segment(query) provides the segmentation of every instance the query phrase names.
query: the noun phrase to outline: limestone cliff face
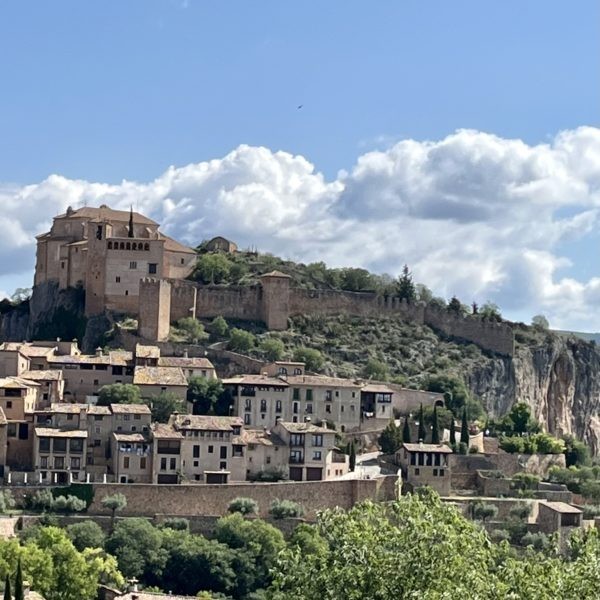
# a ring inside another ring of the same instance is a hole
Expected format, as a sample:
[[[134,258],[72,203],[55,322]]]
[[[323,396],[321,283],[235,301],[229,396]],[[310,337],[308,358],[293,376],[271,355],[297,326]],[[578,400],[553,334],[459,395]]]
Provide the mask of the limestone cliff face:
[[[466,376],[471,390],[481,398],[489,412],[496,416],[506,413],[515,401],[524,401],[530,405],[534,414],[547,431],[556,434],[572,433],[586,441],[596,454],[600,453],[600,350],[594,345],[584,341],[564,338],[554,335],[548,335],[543,343],[533,347],[519,346],[513,358],[490,358],[484,366],[476,367]]]

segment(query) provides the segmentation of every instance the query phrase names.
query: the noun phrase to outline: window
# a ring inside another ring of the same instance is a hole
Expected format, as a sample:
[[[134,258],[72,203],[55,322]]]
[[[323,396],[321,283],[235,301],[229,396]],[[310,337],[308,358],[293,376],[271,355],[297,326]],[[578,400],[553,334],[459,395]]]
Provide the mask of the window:
[[[125,469],[129,469],[130,465],[130,457],[126,456],[123,460],[123,468]]]
[[[40,467],[43,468],[47,468],[48,466],[48,458],[47,456],[44,456],[40,457]]]
[[[128,290],[125,290],[125,295],[128,296]]]
[[[244,424],[246,425],[250,425],[251,423],[251,415],[248,413],[247,412],[244,416]]]
[[[330,390],[326,390],[325,395],[325,401],[332,401],[332,391]]]
[[[121,278],[120,276],[116,276],[116,283],[120,283],[121,282]]]
[[[54,468],[57,469],[63,469],[64,467],[64,457],[55,457],[54,460]]]
[[[264,413],[265,412],[267,411],[267,401],[264,399],[262,399],[260,405],[260,411]]]
[[[53,451],[56,452],[66,452],[67,444],[66,445],[67,440],[63,438],[55,438],[53,441]]]
[[[300,398],[300,392],[299,388],[294,388],[293,391],[293,395],[292,399],[295,400],[299,400]]]
[[[301,434],[295,433],[290,435],[290,446],[303,446],[304,444],[304,434]]]
[[[7,409],[11,409],[12,407],[12,401],[6,401],[6,407]]]
[[[124,414],[123,416],[123,420],[125,421],[129,421],[131,417],[132,416],[128,414]]]
[[[313,412],[313,407],[312,403],[308,403],[306,406],[306,413],[308,414],[312,414]]]
[[[200,446],[198,445],[194,445],[193,448],[193,458],[199,458],[200,456]]]
[[[94,439],[93,442],[93,446],[96,447],[100,447],[101,445],[101,440],[99,439]]]
[[[141,415],[137,414],[134,415],[134,420],[141,420]]]
[[[299,406],[298,402],[294,402],[293,405],[293,413],[296,414],[299,412]]]
[[[171,470],[175,470],[176,468],[176,458],[170,458],[170,468]]]
[[[313,399],[313,390],[311,389],[307,389],[306,392],[306,401],[312,401]]]
[[[214,446],[210,445],[208,447],[208,453],[213,453],[214,451]]]
[[[185,264],[184,258],[181,258],[180,260],[180,264],[183,264],[181,265]]]
[[[112,247],[112,243],[110,240],[108,243],[108,249],[112,249],[113,245]]]
[[[163,457],[164,458],[161,458],[160,468],[162,471],[166,470],[167,466],[167,459]]]
[[[282,411],[282,404],[281,400],[277,400],[276,403],[276,409],[275,407],[276,413],[281,413]]]
[[[151,274],[156,274],[157,272],[157,263],[149,263],[148,266],[148,273]]]
[[[93,381],[93,385],[96,386],[100,385],[99,384],[99,380],[98,379],[94,379]]]
[[[434,477],[438,476],[438,469],[433,469],[433,475]]]
[[[70,461],[70,465],[71,469],[75,470],[79,470],[81,467],[81,459],[78,457],[72,457]]]
[[[313,454],[313,460],[318,460],[319,462],[322,458],[322,454],[321,451],[315,451]]]
[[[442,477],[444,476],[444,469],[440,469],[439,472],[439,476]]]
[[[129,266],[129,268],[133,270],[136,269],[137,269],[137,262],[135,261],[130,261]]]
[[[224,470],[227,469],[227,465],[226,461],[221,461],[220,464],[220,469]]]
[[[344,405],[341,405],[340,408],[340,412],[344,412]]]
[[[350,405],[350,410],[351,412],[355,412],[355,405]]]
[[[330,413],[332,412],[331,409],[331,405],[326,405],[325,407],[326,413]]]
[[[322,447],[323,445],[323,435],[321,434],[314,434],[312,437],[312,445],[316,447]]]
[[[222,459],[226,459],[227,457],[227,447],[225,446],[221,446],[220,449],[220,458]]]
[[[245,401],[245,409],[246,411],[250,411],[251,409],[251,400],[250,398],[246,398]]]
[[[70,452],[75,453],[82,453],[83,451],[83,439],[70,439],[70,445],[69,443]]]
[[[419,476],[420,474],[420,470],[419,468],[415,468],[415,476]]]
[[[71,414],[67,414],[66,419],[68,421],[72,421],[73,419],[73,415]]]

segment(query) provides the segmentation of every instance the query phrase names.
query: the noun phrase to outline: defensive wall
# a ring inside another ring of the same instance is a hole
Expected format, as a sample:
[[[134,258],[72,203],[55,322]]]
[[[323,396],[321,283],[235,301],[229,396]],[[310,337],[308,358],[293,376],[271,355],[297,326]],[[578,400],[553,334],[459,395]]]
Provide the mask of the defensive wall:
[[[248,497],[253,499],[259,504],[259,516],[266,517],[273,500],[291,500],[302,505],[307,519],[313,519],[318,511],[338,507],[349,509],[357,503],[367,500],[380,501],[390,501],[396,499],[396,476],[384,476],[371,479],[300,482],[260,483],[246,483],[219,485],[203,485],[101,484],[93,484],[94,498],[88,509],[89,514],[110,514],[101,504],[103,498],[117,493],[123,493],[127,499],[127,507],[118,514],[122,516],[152,516],[160,514],[185,517],[191,515],[220,516],[226,514],[229,503],[239,497]]]
[[[220,315],[227,319],[262,321],[272,330],[282,330],[287,328],[288,318],[299,315],[336,315],[343,314],[362,317],[397,317],[414,323],[427,325],[447,337],[473,343],[485,350],[511,357],[514,352],[514,335],[510,325],[475,316],[462,316],[434,306],[421,303],[410,304],[398,298],[369,293],[326,290],[308,290],[291,286],[291,278],[281,273],[273,273],[262,277],[260,283],[250,286],[227,286],[203,285],[183,280],[163,280],[147,278],[140,283],[139,327],[140,335],[150,340],[165,341],[169,329],[165,327],[166,315],[171,323],[184,317],[213,318]]]

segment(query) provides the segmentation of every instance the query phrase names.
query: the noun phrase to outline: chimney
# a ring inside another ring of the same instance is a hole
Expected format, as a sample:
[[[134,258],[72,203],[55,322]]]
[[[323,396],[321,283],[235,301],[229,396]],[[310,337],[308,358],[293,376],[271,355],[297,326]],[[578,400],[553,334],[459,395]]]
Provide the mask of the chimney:
[[[103,354],[102,348],[101,347],[97,347],[96,350],[96,357],[101,357]]]
[[[189,358],[189,355],[188,350],[186,347],[183,352],[183,358]]]

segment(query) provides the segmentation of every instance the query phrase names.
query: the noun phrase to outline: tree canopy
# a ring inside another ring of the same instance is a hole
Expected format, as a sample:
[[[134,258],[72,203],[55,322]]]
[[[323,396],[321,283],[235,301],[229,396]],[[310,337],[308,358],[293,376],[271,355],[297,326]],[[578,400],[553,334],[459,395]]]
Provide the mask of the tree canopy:
[[[100,406],[107,406],[111,404],[141,404],[142,400],[139,387],[132,384],[125,384],[118,383],[114,384],[106,385],[100,389],[97,404]]]

